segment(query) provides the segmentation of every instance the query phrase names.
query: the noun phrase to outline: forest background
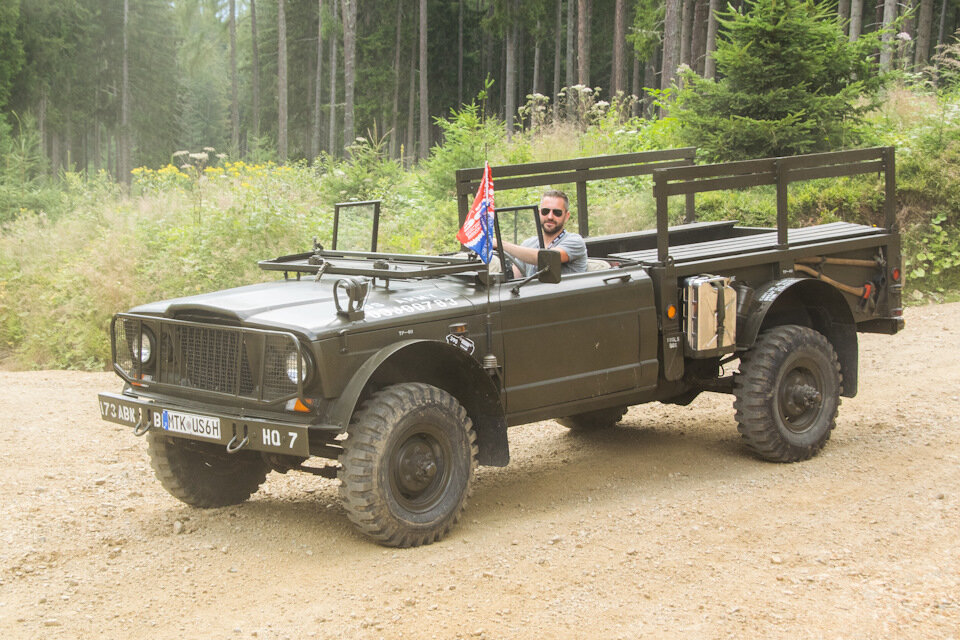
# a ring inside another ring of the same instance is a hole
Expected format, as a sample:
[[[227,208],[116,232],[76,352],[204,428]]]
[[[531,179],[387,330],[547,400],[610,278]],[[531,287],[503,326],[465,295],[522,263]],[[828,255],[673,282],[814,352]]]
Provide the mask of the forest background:
[[[960,283],[960,44],[960,2],[953,0],[738,1],[725,5],[715,0],[0,0],[0,364],[9,367],[102,368],[109,360],[107,329],[112,314],[140,302],[263,280],[255,261],[330,241],[334,202],[383,199],[380,249],[416,253],[456,250],[457,219],[452,173],[459,168],[696,145],[700,162],[878,145],[897,146],[898,218],[904,234],[909,301],[956,299]],[[879,222],[883,193],[876,179],[837,179],[790,187],[793,224],[833,221]],[[653,208],[649,179],[626,179],[591,185],[591,230],[594,235],[650,227]],[[776,216],[772,191],[698,195],[698,217],[770,224]],[[536,202],[536,191],[498,194],[500,206]]]

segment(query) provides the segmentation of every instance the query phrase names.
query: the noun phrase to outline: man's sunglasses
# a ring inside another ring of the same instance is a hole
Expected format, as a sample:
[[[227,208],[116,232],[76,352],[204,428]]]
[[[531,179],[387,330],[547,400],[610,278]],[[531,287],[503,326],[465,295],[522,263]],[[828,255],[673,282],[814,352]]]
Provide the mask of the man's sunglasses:
[[[562,217],[564,213],[565,213],[563,209],[551,208],[541,208],[539,211],[541,217],[546,217],[551,214],[555,217],[558,218]]]

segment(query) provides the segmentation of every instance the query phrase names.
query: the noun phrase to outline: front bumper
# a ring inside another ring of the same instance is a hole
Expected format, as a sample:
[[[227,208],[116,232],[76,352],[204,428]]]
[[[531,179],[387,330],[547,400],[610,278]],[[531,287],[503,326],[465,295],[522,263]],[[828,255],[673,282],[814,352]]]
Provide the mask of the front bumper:
[[[150,430],[162,431],[169,436],[222,445],[232,451],[243,449],[277,454],[310,457],[310,433],[336,434],[340,428],[333,425],[310,425],[289,421],[237,416],[218,410],[209,411],[156,400],[112,393],[99,393],[98,397],[101,415],[104,420],[131,427],[138,436]],[[175,430],[177,422],[170,416],[200,418],[202,421],[180,421],[180,431]]]

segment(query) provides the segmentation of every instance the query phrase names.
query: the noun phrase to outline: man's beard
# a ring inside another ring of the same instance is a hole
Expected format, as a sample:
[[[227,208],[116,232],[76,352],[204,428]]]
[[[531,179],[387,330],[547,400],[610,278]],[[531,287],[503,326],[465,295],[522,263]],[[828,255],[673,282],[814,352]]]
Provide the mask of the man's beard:
[[[557,222],[553,223],[555,226],[553,230],[546,229],[548,222],[544,222],[541,226],[542,226],[544,232],[553,235],[558,235],[563,229],[563,223]]]

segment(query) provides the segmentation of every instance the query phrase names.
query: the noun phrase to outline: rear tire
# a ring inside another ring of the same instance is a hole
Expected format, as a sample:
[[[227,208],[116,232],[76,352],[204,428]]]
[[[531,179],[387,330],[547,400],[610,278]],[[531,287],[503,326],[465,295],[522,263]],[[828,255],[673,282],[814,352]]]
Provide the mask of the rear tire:
[[[387,387],[373,394],[351,420],[340,461],[340,497],[350,519],[362,532],[385,546],[410,547],[429,544],[443,537],[459,519],[469,497],[478,454],[475,431],[465,410],[453,396],[437,387],[420,383],[403,383]]]
[[[581,432],[591,432],[605,430],[613,427],[622,419],[626,412],[627,407],[614,407],[610,408],[592,411],[557,419],[558,423],[566,427],[572,431]]]
[[[172,495],[183,502],[195,507],[210,508],[239,504],[247,500],[265,480],[270,468],[258,453],[247,451],[228,454],[223,446],[179,438],[172,438],[152,429],[147,435],[151,465],[162,486]]]
[[[736,417],[739,431],[750,449],[764,459],[779,462],[792,462],[809,459],[820,451],[830,437],[839,407],[842,380],[838,358],[830,342],[821,334],[809,328],[795,325],[783,325],[768,330],[761,334],[753,348],[741,357],[740,369],[734,383]]]

